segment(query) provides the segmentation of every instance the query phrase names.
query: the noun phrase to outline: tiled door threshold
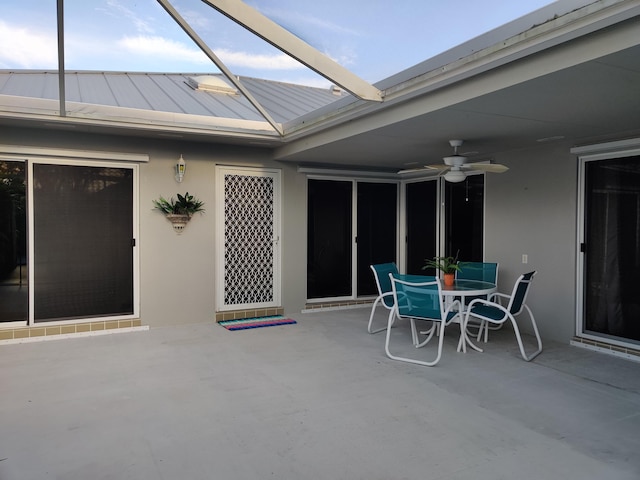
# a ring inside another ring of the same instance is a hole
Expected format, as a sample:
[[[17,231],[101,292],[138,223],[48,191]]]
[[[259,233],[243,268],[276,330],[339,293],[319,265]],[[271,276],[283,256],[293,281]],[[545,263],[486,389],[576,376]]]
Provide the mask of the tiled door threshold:
[[[339,301],[331,302],[331,301],[315,303],[307,303],[302,312],[307,313],[317,311],[338,310],[342,309],[359,308],[367,307],[372,305],[375,299],[368,298],[370,299],[362,299]]]
[[[217,322],[232,320],[237,320],[249,318],[267,317],[268,316],[284,315],[284,307],[272,307],[270,308],[263,308],[242,310],[221,312],[216,312],[215,318]]]
[[[629,348],[584,338],[578,337],[573,337],[570,342],[571,345],[623,358],[637,362],[640,362],[640,349]]]
[[[115,320],[95,321],[75,324],[55,325],[38,325],[30,327],[19,327],[3,329],[0,330],[0,345],[7,344],[24,343],[90,336],[148,330],[149,326],[143,326],[140,319],[130,319],[126,320]]]

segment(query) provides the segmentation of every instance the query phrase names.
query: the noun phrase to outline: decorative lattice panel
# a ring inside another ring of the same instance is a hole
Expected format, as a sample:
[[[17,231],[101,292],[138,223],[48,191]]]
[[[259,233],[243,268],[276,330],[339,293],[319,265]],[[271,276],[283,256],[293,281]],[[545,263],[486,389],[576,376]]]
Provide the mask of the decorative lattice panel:
[[[224,187],[225,191],[225,256],[224,301],[225,305],[238,305],[273,302],[274,297],[274,230],[274,178],[243,175],[225,175]]]

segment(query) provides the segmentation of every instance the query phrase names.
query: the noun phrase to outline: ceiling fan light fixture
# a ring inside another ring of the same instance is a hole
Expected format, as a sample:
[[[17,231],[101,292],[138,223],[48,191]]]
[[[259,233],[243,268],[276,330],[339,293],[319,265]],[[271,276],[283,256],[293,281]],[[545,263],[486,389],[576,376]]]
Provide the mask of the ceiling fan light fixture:
[[[467,160],[467,157],[460,155],[454,154],[456,155],[446,157],[442,157],[445,164],[451,167],[459,167],[465,164]]]
[[[463,171],[457,170],[451,170],[444,175],[444,179],[449,182],[454,183],[458,183],[464,181],[466,177],[466,175]]]

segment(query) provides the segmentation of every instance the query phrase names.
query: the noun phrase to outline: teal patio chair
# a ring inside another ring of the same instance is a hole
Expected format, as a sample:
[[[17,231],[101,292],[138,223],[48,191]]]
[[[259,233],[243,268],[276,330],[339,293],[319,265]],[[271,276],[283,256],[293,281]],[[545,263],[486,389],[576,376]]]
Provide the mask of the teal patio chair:
[[[459,269],[456,273],[456,278],[458,279],[477,280],[497,284],[499,264],[490,262],[458,262]]]
[[[458,320],[462,328],[464,319],[460,302],[455,300],[445,308],[444,298],[442,294],[440,279],[432,277],[427,281],[412,281],[404,280],[400,277],[408,278],[412,276],[404,276],[393,273],[389,275],[392,289],[394,303],[393,310],[389,313],[385,344],[385,351],[388,357],[395,360],[426,366],[433,366],[437,364],[441,357],[446,326]],[[410,320],[412,343],[417,348],[425,346],[432,338],[437,331],[438,341],[437,353],[435,359],[427,361],[392,354],[390,350],[391,328],[395,319],[406,319]],[[431,328],[426,331],[427,337],[420,343],[416,326],[416,321],[431,322]]]
[[[477,299],[470,302],[466,311],[465,322],[465,328],[471,316],[481,321],[477,339],[479,342],[484,328],[486,342],[487,328],[489,324],[500,325],[510,321],[513,327],[522,357],[526,361],[530,361],[542,352],[542,342],[534,316],[525,302],[535,271],[521,275],[516,281],[511,295],[496,293],[492,294],[489,300]],[[528,356],[525,351],[519,327],[515,317],[521,314],[525,309],[528,313],[537,343],[537,349]],[[506,308],[496,301],[502,298],[509,301]]]
[[[395,263],[386,263],[382,264],[371,265],[370,267],[373,273],[378,291],[378,296],[375,300],[372,307],[367,329],[369,334],[377,333],[386,329],[386,327],[379,328],[375,330],[372,330],[372,325],[376,307],[380,304],[390,311],[392,310],[394,305],[390,279],[388,274],[393,273],[397,274],[398,270]]]
[[[474,280],[488,282],[497,285],[498,277],[499,263],[491,262],[458,262],[459,270],[456,271],[456,279]],[[476,298],[488,299],[484,296],[482,297],[468,297],[464,300],[467,305]],[[493,325],[491,326],[485,326],[490,330],[499,330],[503,325]],[[477,324],[472,324],[467,326],[474,329],[480,326]]]

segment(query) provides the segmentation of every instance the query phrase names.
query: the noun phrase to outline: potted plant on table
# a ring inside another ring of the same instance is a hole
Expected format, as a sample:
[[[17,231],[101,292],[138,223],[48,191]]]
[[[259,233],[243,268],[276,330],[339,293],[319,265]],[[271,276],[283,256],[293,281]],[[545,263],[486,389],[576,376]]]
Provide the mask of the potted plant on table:
[[[185,195],[177,194],[177,200],[172,197],[168,200],[162,197],[153,201],[155,208],[164,214],[167,219],[172,223],[174,229],[178,234],[182,233],[186,225],[194,214],[200,212],[204,212],[204,202],[198,199],[186,192]]]
[[[460,267],[457,254],[455,257],[451,256],[443,256],[435,257],[432,259],[425,259],[425,264],[421,269],[434,268],[437,270],[442,271],[445,285],[449,286],[453,285],[455,277],[455,272],[460,270]]]

